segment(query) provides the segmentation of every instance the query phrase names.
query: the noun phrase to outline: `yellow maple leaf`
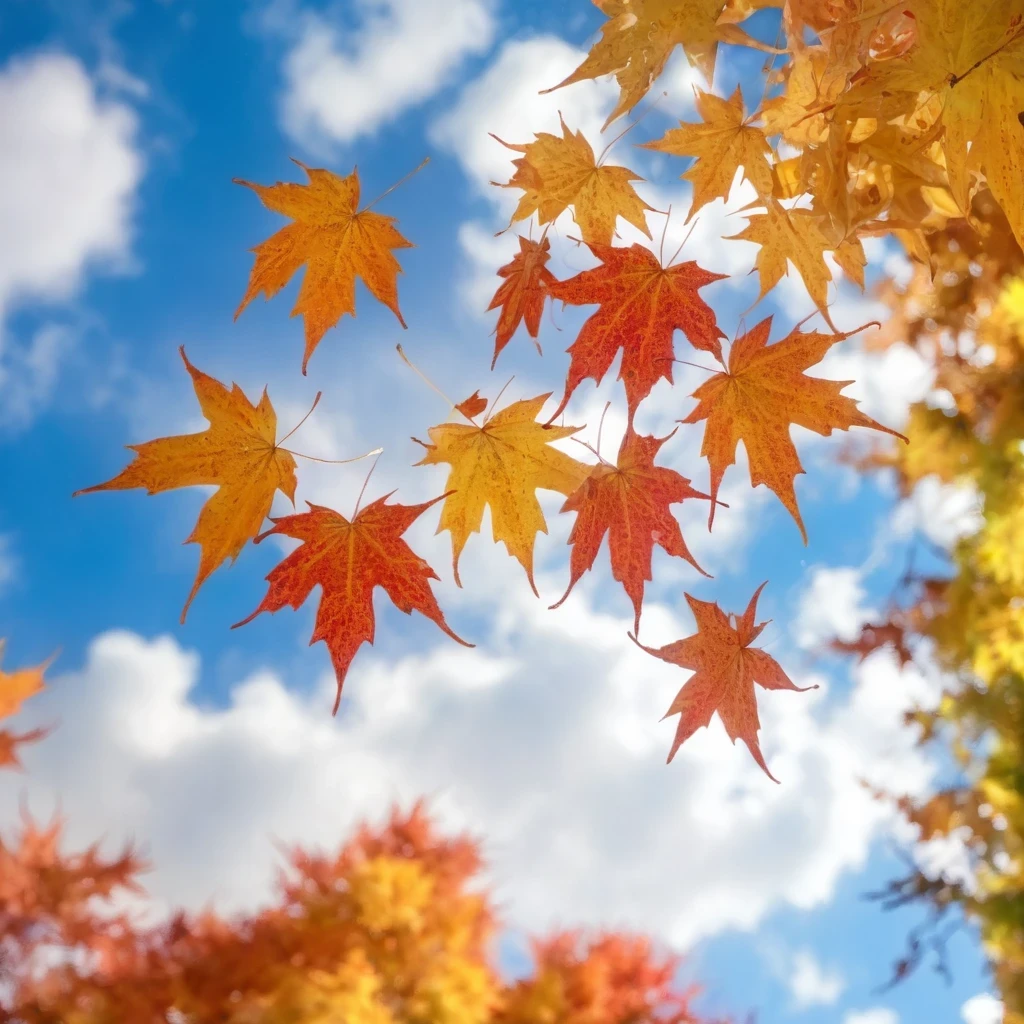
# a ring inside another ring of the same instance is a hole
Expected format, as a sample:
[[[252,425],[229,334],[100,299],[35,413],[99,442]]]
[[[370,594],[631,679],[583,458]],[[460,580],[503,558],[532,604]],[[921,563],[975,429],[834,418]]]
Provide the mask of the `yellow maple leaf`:
[[[712,79],[719,40],[753,42],[732,24],[717,24],[725,6],[724,0],[592,0],[608,19],[602,28],[602,34],[578,68],[556,86],[541,92],[546,93],[579,81],[614,74],[621,90],[618,103],[605,122],[604,127],[636,106],[662,72],[669,57],[677,45],[682,46],[689,62],[700,70],[709,83]]]
[[[256,295],[263,293],[268,300],[279,292],[304,263],[307,268],[292,315],[304,316],[305,344],[302,371],[305,375],[308,360],[328,329],[335,327],[345,313],[355,316],[355,280],[359,276],[373,296],[393,311],[402,326],[406,326],[398,305],[397,276],[402,269],[390,250],[413,247],[394,227],[394,218],[365,210],[357,211],[360,189],[357,171],[343,178],[327,170],[310,168],[296,160],[310,178],[310,185],[280,182],[270,187],[238,179],[234,181],[255,191],[266,207],[294,220],[255,248],[256,259],[245,294],[235,314],[235,319]]]
[[[835,330],[829,315],[827,305],[827,287],[832,275],[824,259],[824,252],[834,247],[820,229],[817,216],[809,210],[803,209],[786,210],[776,199],[769,199],[765,205],[766,213],[749,215],[748,225],[743,231],[728,238],[751,241],[761,246],[755,264],[760,280],[760,297],[764,297],[788,272],[788,261],[792,261],[803,281],[811,298],[830,327]]]
[[[231,389],[194,367],[187,359],[183,346],[179,351],[192,380],[202,412],[211,425],[202,433],[165,437],[128,447],[136,453],[135,460],[110,481],[77,491],[76,495],[108,490],[142,487],[150,494],[184,486],[215,485],[218,489],[206,502],[186,543],[199,543],[201,550],[199,569],[180,619],[184,623],[188,608],[203,582],[227,559],[234,560],[247,542],[258,534],[278,489],[294,503],[296,483],[294,457],[276,444],[277,418],[265,389],[258,405],[254,406],[236,384]]]
[[[0,670],[0,718],[11,716],[17,713],[24,701],[42,691],[45,685],[44,674],[53,659],[51,658],[36,667],[17,670],[10,673]],[[6,643],[5,639],[0,638],[0,657],[2,657]]]
[[[444,489],[450,492],[444,502],[437,532],[451,531],[453,550],[453,570],[456,583],[461,586],[458,569],[459,557],[470,535],[480,530],[485,506],[490,506],[494,541],[503,541],[511,555],[523,565],[534,592],[533,553],[536,534],[547,532],[545,519],[535,493],[538,488],[555,491],[569,497],[593,468],[550,446],[553,442],[574,434],[580,427],[547,427],[535,421],[550,393],[509,404],[479,426],[475,424],[444,423],[429,429],[431,444],[422,443],[427,453],[417,465],[447,463],[452,466]]]
[[[525,192],[511,218],[511,224],[536,214],[541,225],[553,221],[570,206],[584,241],[610,245],[620,216],[650,237],[644,213],[651,208],[639,198],[631,183],[642,178],[627,168],[619,166],[597,165],[592,147],[581,132],[571,132],[560,115],[562,136],[544,132],[536,134],[533,143],[512,144],[493,136],[499,142],[524,156],[513,161],[516,171],[508,183],[491,182],[500,187],[521,189]]]
[[[873,64],[843,98],[843,106],[856,113],[883,98],[903,98],[907,114],[930,102],[937,101],[950,187],[962,210],[968,212],[975,176],[982,173],[1008,220],[1019,243],[1024,245],[1024,127],[1018,117],[1024,109],[1024,11],[1019,0],[990,0],[984,3],[961,0],[930,0],[913,5],[911,13],[916,23],[916,42],[904,55]]]
[[[754,187],[760,197],[771,196],[773,189],[772,169],[767,157],[771,150],[762,130],[747,123],[744,117],[742,93],[738,85],[729,100],[696,89],[696,107],[703,124],[681,122],[679,128],[669,129],[661,139],[645,143],[645,147],[673,155],[697,157],[696,162],[681,177],[692,183],[692,200],[687,222],[708,202],[728,196],[737,170],[742,167],[744,176]]]

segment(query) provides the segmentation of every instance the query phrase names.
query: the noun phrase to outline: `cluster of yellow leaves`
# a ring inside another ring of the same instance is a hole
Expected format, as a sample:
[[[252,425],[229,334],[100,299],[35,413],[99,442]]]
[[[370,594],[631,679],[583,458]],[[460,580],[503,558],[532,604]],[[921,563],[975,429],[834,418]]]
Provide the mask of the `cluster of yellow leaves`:
[[[406,815],[395,811],[381,829],[362,828],[333,855],[292,850],[272,903],[249,917],[222,918],[210,911],[195,916],[178,912],[165,924],[147,927],[138,913],[112,913],[112,902],[130,893],[139,907],[137,876],[144,867],[130,850],[111,860],[92,848],[80,853],[63,853],[61,823],[42,829],[29,821],[14,846],[0,845],[0,982],[4,987],[4,1019],[69,1024],[187,1020],[195,1024],[659,1024],[700,1024],[690,1007],[693,991],[675,987],[678,959],[659,953],[646,938],[634,935],[561,933],[534,944],[535,971],[512,984],[504,982],[491,959],[496,918],[488,891],[479,885],[480,857],[474,841],[440,837],[419,805]],[[43,963],[37,956],[44,946],[50,954]]]
[[[920,800],[900,797],[899,806],[925,839],[956,833],[966,845],[977,882],[973,888],[916,873],[892,883],[886,897],[893,902],[926,901],[939,920],[953,907],[962,907],[980,926],[1009,1024],[1024,1023],[1024,560],[1024,258],[1011,225],[990,193],[973,197],[970,221],[950,222],[927,237],[929,256],[906,288],[889,287],[888,299],[895,311],[885,341],[906,338],[935,361],[936,385],[948,398],[941,409],[922,404],[914,407],[907,430],[911,444],[873,460],[896,469],[903,488],[908,491],[926,476],[974,488],[979,495],[979,529],[960,541],[954,554],[953,576],[911,579],[913,603],[894,608],[888,622],[874,625],[849,648],[862,654],[888,644],[899,648],[902,660],[910,658],[918,637],[926,637],[956,682],[934,711],[919,710],[910,717],[921,726],[922,742],[943,742],[963,772],[961,782]],[[928,945],[919,933],[907,956],[896,965],[899,976],[916,966]]]

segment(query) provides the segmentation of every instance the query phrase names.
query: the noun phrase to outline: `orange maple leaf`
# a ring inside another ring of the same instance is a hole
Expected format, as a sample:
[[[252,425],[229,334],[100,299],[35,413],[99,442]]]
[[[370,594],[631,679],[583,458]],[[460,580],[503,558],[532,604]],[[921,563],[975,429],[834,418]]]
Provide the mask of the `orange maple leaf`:
[[[191,377],[201,409],[211,426],[201,433],[166,437],[128,447],[136,453],[135,460],[110,481],[77,491],[75,495],[115,489],[145,488],[149,494],[192,485],[218,485],[218,489],[203,506],[195,527],[185,543],[199,543],[201,550],[199,569],[181,616],[182,623],[201,585],[227,559],[234,561],[246,543],[256,536],[269,512],[275,491],[279,490],[293,503],[296,485],[294,456],[276,443],[277,418],[265,389],[258,405],[254,406],[236,384],[229,388],[191,365],[182,346],[179,351]]]
[[[8,673],[0,670],[0,719],[17,714],[23,702],[41,692],[45,688],[44,673],[52,662],[52,656],[40,665]],[[20,734],[0,729],[0,768],[19,768],[18,747],[44,738],[51,730],[47,728],[39,728]],[[2,656],[6,641],[0,638],[0,658]]]
[[[275,612],[288,605],[297,610],[319,583],[323,591],[310,644],[326,641],[337,678],[338,689],[333,714],[338,711],[345,675],[357,651],[364,642],[374,643],[375,624],[372,597],[375,586],[383,588],[397,608],[409,615],[414,608],[436,623],[448,636],[467,647],[475,646],[459,638],[449,627],[428,582],[439,578],[427,562],[415,554],[401,536],[423,512],[447,495],[417,505],[387,504],[388,494],[367,505],[350,520],[330,509],[307,502],[310,511],[274,519],[274,527],[256,538],[256,544],[272,534],[291,537],[304,542],[270,572],[268,592],[253,613],[232,628],[246,624],[263,611]]]
[[[614,74],[620,89],[619,101],[605,122],[604,128],[636,105],[660,75],[676,46],[681,45],[690,63],[698,68],[709,82],[713,79],[718,42],[726,41],[755,46],[755,42],[733,25],[717,23],[727,3],[722,0],[592,0],[609,19],[602,27],[602,34],[578,68],[559,84],[541,92],[547,93],[579,81]]]
[[[519,235],[520,250],[511,261],[496,271],[503,280],[488,307],[488,311],[501,307],[495,331],[495,348],[491,366],[492,371],[499,355],[524,320],[529,334],[534,339],[538,352],[542,351],[536,341],[548,287],[557,281],[546,265],[550,257],[550,243],[546,236],[537,242]]]
[[[651,209],[636,193],[630,182],[643,179],[626,167],[600,164],[595,160],[593,149],[581,132],[571,132],[560,115],[562,137],[547,132],[535,133],[535,141],[525,144],[510,144],[493,135],[502,145],[524,155],[512,161],[517,170],[507,183],[491,182],[498,187],[523,189],[523,194],[509,224],[529,218],[536,212],[541,225],[552,222],[571,205],[574,219],[585,241],[609,245],[616,231],[617,218],[622,217],[650,238],[644,211]]]
[[[592,568],[605,534],[609,533],[609,552],[613,577],[622,584],[635,610],[634,632],[638,633],[645,582],[652,580],[652,555],[656,542],[670,555],[683,558],[706,576],[687,548],[678,523],[668,506],[692,498],[706,498],[710,496],[692,488],[688,479],[672,469],[654,466],[654,459],[663,445],[676,431],[662,438],[636,434],[630,425],[621,444],[616,467],[604,462],[594,467],[589,476],[562,506],[561,512],[577,512],[577,517],[567,542],[573,546],[570,561],[570,583],[564,595],[552,608],[562,604],[584,573]]]
[[[749,647],[768,623],[754,624],[757,600],[764,587],[764,582],[755,592],[746,610],[734,626],[718,605],[685,595],[697,625],[697,634],[656,649],[640,644],[632,633],[631,638],[648,653],[694,673],[683,685],[664,717],[680,714],[680,718],[667,761],[671,762],[679,748],[698,728],[707,726],[717,710],[731,740],[742,739],[758,764],[772,781],[778,782],[767,768],[758,740],[759,722],[754,686],[755,682],[767,689],[803,692],[817,687],[797,687],[773,658],[761,649]]]
[[[857,332],[830,335],[816,332],[802,333],[796,330],[774,345],[767,345],[773,318],[769,316],[735,341],[730,350],[727,371],[714,374],[693,393],[699,404],[681,423],[707,421],[701,451],[710,466],[712,504],[709,519],[709,529],[713,521],[717,494],[726,469],[735,462],[736,444],[742,440],[747,453],[752,487],[763,483],[773,490],[795,519],[806,544],[807,536],[795,495],[795,477],[804,472],[789,432],[793,423],[825,436],[855,426],[869,427],[906,440],[904,436],[858,411],[856,401],[839,393],[853,381],[833,381],[807,376],[803,371],[821,361],[831,346]]]
[[[20,746],[40,741],[48,736],[51,732],[52,728],[43,727],[34,729],[27,732],[18,734],[5,730],[0,730],[0,768],[18,769],[22,767],[17,751]]]
[[[0,718],[12,716],[18,712],[23,702],[42,691],[45,687],[44,674],[54,658],[51,657],[41,664],[31,668],[20,669],[10,673],[0,670]],[[1,658],[6,644],[5,639],[0,639],[0,656]]]
[[[674,357],[673,334],[680,328],[695,348],[711,353],[721,360],[721,333],[712,310],[697,293],[699,289],[727,276],[703,270],[694,260],[664,268],[653,252],[638,243],[624,249],[590,242],[589,248],[602,265],[548,286],[551,296],[573,305],[599,304],[600,308],[584,324],[576,340],[567,350],[571,355],[564,395],[551,421],[563,411],[576,387],[588,376],[599,385],[621,347],[622,357],[618,378],[624,382],[630,420],[639,404],[662,377],[671,382]]]
[[[394,226],[395,218],[363,210],[357,212],[360,190],[357,171],[344,178],[324,169],[310,168],[296,160],[310,178],[310,185],[279,182],[272,186],[263,186],[239,179],[234,181],[255,191],[266,207],[294,221],[254,248],[256,259],[245,294],[235,314],[235,319],[255,296],[262,292],[268,300],[281,290],[303,263],[307,269],[292,314],[304,317],[305,343],[302,371],[305,375],[308,360],[328,329],[335,327],[345,313],[355,316],[355,279],[359,276],[374,297],[393,311],[404,329],[406,325],[398,307],[397,276],[402,269],[390,250],[413,246]]]

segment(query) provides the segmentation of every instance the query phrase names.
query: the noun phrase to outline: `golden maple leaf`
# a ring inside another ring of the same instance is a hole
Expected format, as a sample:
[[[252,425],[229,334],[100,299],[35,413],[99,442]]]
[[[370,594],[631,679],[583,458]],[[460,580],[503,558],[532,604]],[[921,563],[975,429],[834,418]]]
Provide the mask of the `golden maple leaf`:
[[[45,685],[44,674],[53,659],[52,657],[43,663],[32,668],[20,669],[10,673],[0,670],[0,719],[16,714],[24,701],[42,691]],[[6,643],[5,639],[0,638],[0,659],[2,657]]]
[[[824,436],[855,426],[868,427],[907,439],[859,411],[854,400],[840,393],[852,381],[834,381],[806,376],[804,371],[822,360],[830,347],[850,335],[794,331],[776,344],[767,345],[773,319],[769,316],[735,341],[729,354],[728,371],[714,374],[693,393],[699,404],[681,423],[707,421],[700,454],[709,460],[711,505],[709,527],[713,520],[718,492],[727,467],[734,463],[738,441],[744,441],[752,486],[764,483],[777,495],[797,523],[806,544],[807,535],[795,496],[795,476],[804,472],[789,432],[793,423]]]
[[[1024,128],[1019,117],[1024,108],[1024,11],[1019,0],[992,0],[984,3],[959,0],[932,0],[915,4],[910,12],[916,24],[916,42],[901,56],[872,64],[843,98],[842,105],[855,114],[876,104],[880,98],[901,100],[908,115],[928,103],[936,103],[944,131],[943,142],[950,187],[963,212],[969,212],[974,175],[983,174],[992,193],[1008,219],[1019,244],[1024,245]]]
[[[255,191],[267,208],[292,218],[293,222],[254,248],[256,259],[245,294],[235,314],[236,319],[250,301],[262,292],[268,300],[281,290],[303,263],[307,267],[292,314],[304,317],[305,343],[302,371],[305,375],[308,360],[328,329],[335,327],[345,313],[355,316],[355,280],[359,276],[373,296],[393,311],[402,326],[406,326],[398,305],[397,276],[402,269],[390,250],[413,247],[394,227],[395,218],[363,210],[357,212],[360,190],[357,171],[343,178],[327,170],[310,168],[296,160],[310,178],[309,185],[279,182],[272,186],[263,186],[239,179],[234,181]]]
[[[765,213],[748,215],[748,225],[743,231],[727,238],[750,241],[760,245],[755,264],[760,280],[760,298],[764,297],[788,272],[788,261],[792,262],[800,275],[810,296],[828,324],[835,331],[827,308],[827,287],[832,275],[824,259],[824,252],[834,247],[822,231],[817,214],[805,209],[786,210],[777,199],[771,198],[765,204]]]
[[[651,209],[636,193],[630,182],[643,179],[626,167],[601,165],[596,162],[593,149],[581,132],[572,132],[559,115],[563,136],[544,132],[536,134],[533,143],[512,144],[492,135],[499,142],[524,156],[513,161],[516,171],[508,183],[491,182],[499,187],[523,189],[523,194],[509,224],[529,218],[536,212],[541,225],[553,221],[570,206],[584,241],[610,245],[615,232],[617,218],[621,216],[650,238],[644,211]]]
[[[446,495],[437,532],[450,531],[452,536],[454,578],[461,587],[458,568],[459,557],[470,535],[480,530],[485,506],[490,506],[494,541],[503,541],[511,555],[523,565],[534,592],[533,553],[536,534],[547,532],[546,522],[535,492],[538,488],[556,491],[568,497],[583,481],[593,468],[552,447],[551,443],[576,433],[580,427],[546,427],[535,420],[550,394],[509,404],[482,424],[445,423],[429,429],[431,444],[422,443],[427,453],[417,465],[448,463],[452,467],[445,485]]]
[[[592,0],[609,20],[602,28],[602,34],[578,68],[557,85],[541,92],[547,93],[579,81],[614,74],[620,88],[620,98],[605,122],[605,127],[638,104],[662,72],[669,57],[677,45],[682,46],[689,62],[700,70],[710,84],[713,77],[718,43],[723,40],[753,42],[732,24],[717,24],[725,6],[724,0]]]
[[[679,128],[669,129],[661,139],[645,143],[645,147],[673,155],[697,157],[696,163],[681,176],[692,184],[692,200],[687,222],[707,203],[728,195],[737,170],[742,167],[744,176],[754,187],[759,196],[769,197],[773,190],[772,169],[767,157],[771,150],[762,130],[749,124],[744,114],[741,90],[738,85],[731,98],[727,100],[698,89],[696,93],[696,109],[702,120],[701,124],[681,122]]]
[[[200,567],[180,619],[184,623],[188,608],[203,582],[227,559],[234,560],[247,542],[258,534],[278,489],[294,503],[296,483],[294,457],[276,443],[277,419],[266,390],[255,407],[236,384],[229,389],[188,362],[183,346],[179,351],[192,380],[202,412],[211,425],[201,433],[166,437],[128,447],[136,453],[135,460],[110,481],[74,492],[80,494],[117,489],[145,488],[149,494],[186,486],[215,484],[218,488],[202,508],[196,526],[185,542],[201,545]]]

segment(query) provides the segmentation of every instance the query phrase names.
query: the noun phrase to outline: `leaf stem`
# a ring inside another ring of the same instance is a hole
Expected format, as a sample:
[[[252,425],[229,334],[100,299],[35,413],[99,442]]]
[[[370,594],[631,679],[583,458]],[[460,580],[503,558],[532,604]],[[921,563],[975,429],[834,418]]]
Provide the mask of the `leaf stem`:
[[[632,122],[608,143],[600,155],[595,166],[600,167],[611,148],[629,132],[639,124],[649,113],[655,109],[662,99],[667,98],[667,92],[662,92],[661,96],[656,99]]]
[[[322,392],[318,391],[310,408],[295,427],[277,442],[276,446],[280,448],[286,440],[298,431],[314,411],[322,396]]]
[[[392,185],[359,212],[366,212],[393,191],[403,184],[421,170],[431,160],[427,155],[419,165]]]
[[[396,344],[396,350],[400,357],[406,365],[416,373],[429,387],[449,404],[451,410],[459,411],[467,420],[475,426],[479,426],[474,419],[466,414],[443,392],[410,360],[404,352],[401,344]]]
[[[278,446],[278,450],[286,452],[296,457],[324,464],[335,465],[342,465],[356,462],[371,456],[378,456],[384,451],[383,447],[379,447],[359,456],[341,460],[333,460],[316,457]]]
[[[490,411],[485,414],[483,422],[485,426],[495,411],[498,402],[508,387],[514,379],[514,374],[508,380],[491,403]]]
[[[374,470],[379,460],[380,453],[384,449],[378,449],[378,453],[365,478],[361,489],[357,498],[352,518],[353,522],[359,514],[360,506],[368,484]]]

